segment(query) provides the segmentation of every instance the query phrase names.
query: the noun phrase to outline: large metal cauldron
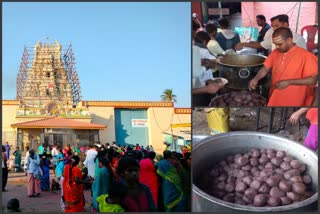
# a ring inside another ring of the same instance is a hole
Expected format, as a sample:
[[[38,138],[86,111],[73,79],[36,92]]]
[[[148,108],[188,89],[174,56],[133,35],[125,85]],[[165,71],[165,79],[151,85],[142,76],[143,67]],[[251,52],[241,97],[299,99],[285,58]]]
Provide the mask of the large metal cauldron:
[[[226,55],[217,61],[217,65],[219,72],[219,76],[224,78],[228,80],[229,82],[227,86],[228,88],[237,89],[247,89],[249,81],[255,77],[255,76],[263,65],[264,61],[265,61],[266,57],[259,55]],[[259,81],[259,84],[265,84],[265,78]]]
[[[304,146],[298,143],[285,138],[279,137],[274,135],[257,132],[231,132],[208,137],[204,136],[193,136],[192,167],[193,189],[193,201],[192,199],[193,206],[192,210],[195,212],[206,212],[210,211],[217,212],[256,212],[279,211],[314,211],[317,209],[318,191],[318,158],[316,154]],[[210,166],[232,154],[247,152],[250,148],[269,148],[286,151],[290,155],[295,158],[302,161],[307,164],[307,173],[313,178],[312,190],[317,193],[306,200],[286,206],[272,207],[257,207],[240,205],[223,201],[208,194],[199,188],[201,180],[206,175],[205,173]]]

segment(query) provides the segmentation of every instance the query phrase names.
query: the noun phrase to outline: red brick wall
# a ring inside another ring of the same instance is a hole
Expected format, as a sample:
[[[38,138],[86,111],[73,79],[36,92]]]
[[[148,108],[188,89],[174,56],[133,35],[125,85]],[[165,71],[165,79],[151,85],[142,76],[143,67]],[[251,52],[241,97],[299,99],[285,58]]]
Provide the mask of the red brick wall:
[[[270,18],[279,14],[287,14],[289,17],[289,22],[291,30],[295,32],[296,30],[296,25],[298,12],[299,4],[298,2],[242,2],[241,8],[242,14],[242,26],[257,26],[255,19],[255,15],[262,14],[266,17],[267,22],[270,24]],[[301,28],[307,25],[313,25],[319,23],[316,20],[317,15],[316,10],[316,2],[302,2],[301,5],[300,16],[299,21],[298,32],[300,35]]]

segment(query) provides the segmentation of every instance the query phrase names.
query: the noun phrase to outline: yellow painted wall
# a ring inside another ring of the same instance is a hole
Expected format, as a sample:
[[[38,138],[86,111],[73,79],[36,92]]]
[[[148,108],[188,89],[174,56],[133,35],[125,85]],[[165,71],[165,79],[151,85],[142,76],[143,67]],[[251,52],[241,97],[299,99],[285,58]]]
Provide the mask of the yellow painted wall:
[[[147,109],[148,122],[149,134],[149,142],[153,147],[156,152],[162,154],[164,146],[163,145],[164,138],[162,133],[171,133],[171,124],[186,123],[191,123],[191,114],[174,114],[174,107],[151,107]],[[116,140],[114,107],[90,107],[89,105],[89,110],[92,114],[92,118],[91,122],[97,124],[105,125],[108,127],[104,130],[100,130],[99,133],[100,137],[100,141],[103,143],[111,142]],[[16,123],[35,120],[42,119],[40,118],[16,118],[16,112],[18,108],[18,105],[2,105],[3,109],[2,133],[9,131],[17,131],[11,127],[11,124]],[[25,132],[23,141],[25,147],[25,143],[29,144],[28,139],[29,136]],[[8,142],[16,147],[16,134],[13,139]],[[84,122],[90,122],[88,119],[76,119]],[[31,129],[30,135],[36,135],[36,133],[32,133]],[[185,128],[185,130],[190,130],[190,128]]]
[[[11,148],[11,152],[13,152],[12,150],[16,147],[17,137],[16,130],[10,126],[12,125],[10,124],[16,123],[16,120],[15,120],[17,109],[20,107],[17,105],[2,105],[2,142],[4,145],[6,141],[7,143],[8,141],[9,145],[13,145],[12,149]]]
[[[164,147],[163,143],[164,141],[163,132],[170,131],[170,125],[173,119],[174,110],[175,109],[170,107],[168,108],[149,108],[147,112],[148,116],[149,136],[149,141],[150,145],[152,145],[155,152],[158,153],[162,154],[163,152]]]
[[[191,114],[175,114],[174,112],[174,108],[149,108],[148,110],[149,134],[149,140],[150,144],[154,147],[155,152],[162,154],[164,147],[163,143],[164,139],[163,134],[164,132],[171,133],[171,124],[182,123],[191,123]],[[191,129],[189,128],[185,128],[189,130]]]
[[[19,106],[17,105],[2,105],[2,117],[3,115],[2,124],[2,131],[11,131],[15,130],[11,128],[11,124],[16,123],[16,118],[15,120],[17,109],[18,111]]]
[[[113,143],[111,142],[115,141],[115,135],[114,108],[112,107],[89,107],[89,110],[92,114],[92,121],[90,122],[103,125],[105,125],[108,127],[104,130],[99,130],[99,135],[101,143],[108,143],[106,142]]]
[[[171,124],[184,123],[191,123],[191,114],[174,114],[174,108],[170,107],[166,108],[158,108],[152,107],[147,110],[149,134],[149,142],[153,147],[156,152],[162,154],[163,150],[163,132],[167,132],[171,133]],[[116,141],[116,136],[114,108],[112,107],[90,107],[89,105],[89,109],[92,114],[92,123],[102,124],[107,126],[107,129],[98,131],[100,132],[100,141],[103,143],[109,142]],[[185,128],[185,130],[190,130],[190,128]]]

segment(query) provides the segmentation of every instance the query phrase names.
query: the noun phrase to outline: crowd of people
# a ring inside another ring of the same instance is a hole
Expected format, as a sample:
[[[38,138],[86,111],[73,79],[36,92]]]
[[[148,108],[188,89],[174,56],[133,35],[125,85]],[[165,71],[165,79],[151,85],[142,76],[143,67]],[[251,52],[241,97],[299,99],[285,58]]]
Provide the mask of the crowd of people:
[[[27,176],[27,193],[28,197],[41,197],[41,191],[47,191],[56,192],[56,190],[61,190],[61,200],[56,203],[60,203],[62,211],[67,212],[81,212],[85,211],[85,202],[91,203],[91,211],[98,212],[139,212],[162,211],[172,212],[177,211],[191,211],[190,203],[191,181],[190,175],[191,165],[191,157],[190,148],[184,147],[180,147],[181,152],[170,151],[168,147],[165,150],[162,155],[156,154],[151,146],[144,147],[139,145],[133,146],[118,146],[115,142],[111,144],[103,144],[97,143],[93,145],[83,146],[67,146],[63,148],[56,145],[53,145],[49,155],[41,149],[36,151],[33,149],[26,148],[25,165],[25,169]],[[84,198],[84,190],[90,190],[91,194],[91,198]],[[50,172],[51,168],[55,176],[50,180]],[[3,148],[3,159],[6,153],[5,145]],[[2,183],[4,189],[6,180],[3,179]]]

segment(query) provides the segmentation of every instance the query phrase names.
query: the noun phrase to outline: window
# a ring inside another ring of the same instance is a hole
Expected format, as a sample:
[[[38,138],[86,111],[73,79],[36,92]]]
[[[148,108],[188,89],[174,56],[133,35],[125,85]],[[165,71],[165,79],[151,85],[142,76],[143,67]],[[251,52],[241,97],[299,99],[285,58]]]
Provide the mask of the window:
[[[50,72],[47,72],[46,76],[49,78],[50,78]]]

